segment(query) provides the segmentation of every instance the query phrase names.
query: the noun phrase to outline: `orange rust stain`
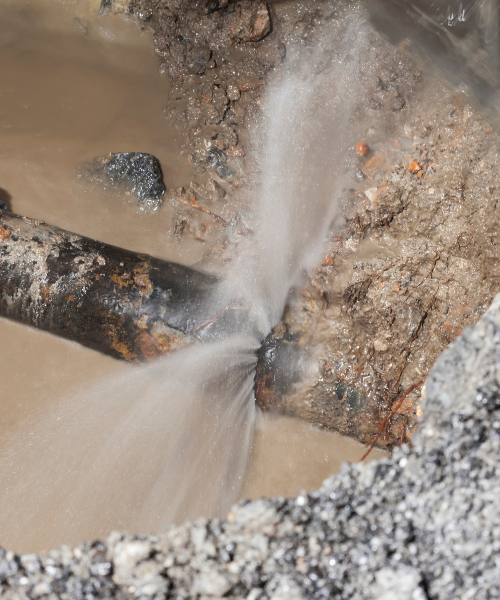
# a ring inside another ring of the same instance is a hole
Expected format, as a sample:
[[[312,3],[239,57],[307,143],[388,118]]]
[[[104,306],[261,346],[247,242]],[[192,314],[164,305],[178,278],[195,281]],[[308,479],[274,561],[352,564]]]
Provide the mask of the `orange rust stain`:
[[[333,258],[326,256],[325,256],[323,260],[323,265],[328,266],[333,266],[334,263]]]
[[[147,294],[153,287],[151,282],[148,275],[150,274],[138,271],[134,271],[134,279],[135,283],[143,289],[139,292],[143,295]]]
[[[66,300],[67,301],[69,302],[74,300],[75,298],[75,296],[73,295],[71,295],[67,297]]]
[[[138,358],[136,354],[132,352],[128,344],[115,339],[114,338],[113,332],[105,331],[105,332],[111,340],[111,348],[116,351],[121,355],[123,359],[129,362],[138,362]]]
[[[130,286],[132,283],[132,281],[129,273],[125,273],[121,276],[117,275],[113,275],[111,276],[111,280],[119,285],[120,289]]]
[[[136,319],[134,319],[134,323],[139,330],[143,330],[143,331],[147,330],[148,326],[147,321],[147,316],[143,314],[140,318]]]
[[[157,357],[168,354],[175,350],[183,347],[192,343],[191,340],[182,333],[170,335],[162,331],[156,334],[143,331],[137,337],[134,344],[142,356],[147,360],[152,360]]]
[[[0,225],[0,237],[2,240],[6,240],[11,234],[11,231],[8,229]]]
[[[49,287],[45,285],[42,284],[40,287],[40,294],[43,300],[45,301],[50,300],[50,296],[51,296]]]
[[[146,332],[142,332],[136,339],[135,344],[138,348],[143,357],[148,360],[151,360],[159,356],[168,352],[164,352],[162,347],[153,336]]]

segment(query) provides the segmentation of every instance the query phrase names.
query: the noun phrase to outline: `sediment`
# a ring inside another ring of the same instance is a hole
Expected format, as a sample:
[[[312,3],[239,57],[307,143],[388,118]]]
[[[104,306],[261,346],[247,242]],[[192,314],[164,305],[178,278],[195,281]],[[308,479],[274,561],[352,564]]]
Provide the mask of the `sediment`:
[[[157,598],[193,599],[222,598],[264,600],[327,598],[345,599],[412,600],[463,598],[487,599],[500,597],[500,476],[498,462],[500,446],[500,295],[475,327],[467,329],[438,360],[427,381],[423,417],[411,450],[406,444],[395,450],[393,457],[366,464],[344,465],[341,473],[326,480],[319,491],[301,493],[295,498],[276,498],[236,504],[226,520],[204,519],[171,528],[163,535],[153,537],[114,533],[104,542],[89,542],[74,548],[64,547],[44,555],[18,555],[0,550],[0,596],[5,599],[40,598]]]

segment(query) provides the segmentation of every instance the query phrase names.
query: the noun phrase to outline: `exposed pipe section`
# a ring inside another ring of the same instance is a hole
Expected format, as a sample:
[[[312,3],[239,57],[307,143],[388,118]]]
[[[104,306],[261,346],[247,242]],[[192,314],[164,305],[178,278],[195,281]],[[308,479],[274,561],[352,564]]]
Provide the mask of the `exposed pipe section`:
[[[181,265],[122,249],[65,231],[45,223],[3,211],[0,217],[0,315],[72,340],[99,351],[132,362],[149,360],[202,339],[207,340],[224,336],[229,331],[235,331],[245,312],[232,304],[218,278]]]

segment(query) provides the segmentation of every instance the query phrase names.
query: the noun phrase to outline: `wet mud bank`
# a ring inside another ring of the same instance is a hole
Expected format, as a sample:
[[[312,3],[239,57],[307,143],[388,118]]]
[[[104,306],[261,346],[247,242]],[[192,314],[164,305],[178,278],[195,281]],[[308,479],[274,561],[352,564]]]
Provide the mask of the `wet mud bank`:
[[[113,533],[106,542],[95,542],[54,550],[46,555],[18,555],[0,550],[0,591],[3,598],[107,598],[247,598],[258,599],[355,598],[400,599],[495,598],[500,594],[498,578],[500,541],[498,522],[500,427],[500,296],[475,327],[467,329],[440,357],[427,380],[424,407],[425,416],[410,448],[406,444],[395,450],[393,457],[364,465],[344,465],[340,474],[325,481],[321,489],[286,499],[281,497],[234,505],[226,520],[204,519],[171,528],[162,536],[150,537]]]
[[[497,137],[487,123],[456,97],[444,97],[440,104],[419,115],[411,115],[398,136],[370,156],[357,159],[365,171],[375,161],[383,162],[378,174],[350,189],[351,207],[345,213],[344,223],[333,232],[322,263],[309,273],[309,282],[272,335],[273,343],[295,348],[295,379],[300,371],[305,375],[301,386],[279,390],[273,379],[265,386],[266,371],[260,373],[261,399],[287,413],[298,415],[324,427],[331,427],[366,442],[379,431],[380,419],[397,405],[397,411],[377,442],[390,448],[411,438],[421,409],[419,404],[420,388],[438,356],[465,328],[479,319],[499,289],[497,267],[500,256],[498,243],[497,176],[499,162]],[[387,147],[408,145],[403,158],[389,157]]]

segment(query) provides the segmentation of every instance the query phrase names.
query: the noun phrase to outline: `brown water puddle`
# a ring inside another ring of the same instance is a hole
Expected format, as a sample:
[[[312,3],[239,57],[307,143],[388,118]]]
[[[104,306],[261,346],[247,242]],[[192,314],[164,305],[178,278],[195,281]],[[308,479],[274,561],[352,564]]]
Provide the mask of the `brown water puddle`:
[[[134,199],[115,192],[103,192],[75,178],[77,165],[96,156],[118,151],[143,151],[152,153],[161,161],[167,188],[185,185],[194,177],[184,156],[180,154],[180,131],[170,128],[162,113],[170,87],[167,79],[160,77],[149,37],[133,24],[117,16],[96,18],[96,2],[53,3],[4,2],[0,10],[0,187],[11,210],[116,245],[192,265],[199,264],[205,250],[199,241],[175,241],[171,233],[172,208],[166,205],[157,213],[140,212]],[[84,388],[100,376],[125,373],[133,367],[55,337],[0,318],[0,448],[23,420],[37,421],[37,415],[55,405],[56,400]],[[359,460],[364,448],[333,434],[316,431],[306,424],[287,418],[262,416],[256,431],[252,459],[242,497],[287,495],[319,486],[324,479],[339,469],[343,460]],[[28,539],[24,531],[21,539],[6,529],[0,535],[0,544],[19,551],[33,551],[46,547],[44,539]],[[69,543],[93,536],[93,531],[82,530],[56,542]],[[113,526],[126,526],[122,519]]]

